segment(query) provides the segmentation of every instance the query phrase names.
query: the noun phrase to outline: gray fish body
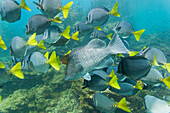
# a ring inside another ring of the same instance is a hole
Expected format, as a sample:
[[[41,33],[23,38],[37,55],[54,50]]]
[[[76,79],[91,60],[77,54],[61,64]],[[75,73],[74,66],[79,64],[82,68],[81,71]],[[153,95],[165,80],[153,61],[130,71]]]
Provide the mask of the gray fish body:
[[[105,32],[97,30],[94,30],[93,33],[92,33],[90,38],[94,38],[105,39],[107,36]]]
[[[49,64],[46,64],[47,60],[45,56],[44,56],[39,52],[35,52],[33,53],[29,56],[29,60],[28,60],[30,68],[37,72],[38,73],[46,73],[47,72],[49,68]]]
[[[1,19],[10,23],[12,23],[20,19],[21,15],[21,9],[19,5],[16,1],[12,0],[2,0],[1,5],[1,13],[0,11],[1,15]]]
[[[147,111],[147,113],[169,113],[170,112],[170,108],[168,104],[169,103],[164,100],[162,100],[156,97],[150,95],[146,95],[144,98],[145,100],[145,104]]]
[[[39,14],[35,15],[33,15],[28,21],[26,27],[26,34],[31,34],[36,33],[38,35],[44,33],[45,29],[49,26],[50,26],[51,22],[50,21],[46,16]]]
[[[10,47],[10,51],[12,57],[13,56],[17,58],[21,58],[21,57],[25,56],[26,51],[26,47],[25,43],[26,43],[24,39],[20,37],[17,36],[11,39]]]
[[[116,109],[116,108],[113,107],[114,103],[115,104],[117,103],[115,101],[110,99],[103,94],[101,93],[96,92],[93,96],[93,102],[94,104],[101,112],[106,113],[114,113]]]
[[[70,53],[66,69],[66,73],[65,80],[72,80],[80,78],[88,72],[90,72],[93,70],[97,69],[101,69],[109,66],[112,65],[113,62],[110,61],[110,55],[120,53],[128,53],[128,51],[120,39],[116,34],[112,39],[108,46],[106,48],[106,43],[103,41],[99,39],[94,39],[90,41],[87,45],[80,47],[79,47],[75,49]]]
[[[149,72],[151,68],[151,64],[150,61],[145,58],[141,56],[132,56],[134,57],[129,57],[123,58],[120,62],[118,66],[118,71],[116,72],[124,75],[133,79],[136,79],[141,78],[147,76],[147,75]]]
[[[113,29],[114,33],[115,32],[120,36],[124,38],[126,38],[133,34],[133,28],[130,23],[129,23],[126,21],[122,21],[118,23]]]
[[[89,13],[88,14],[87,20],[86,21],[86,25],[88,25],[92,27],[100,26],[104,24],[108,21],[109,16],[108,12],[110,11],[106,8],[104,7],[98,7],[100,8],[95,8],[91,9]]]
[[[61,12],[62,4],[61,0],[39,0],[39,4],[43,7],[37,6],[43,14],[51,18],[55,17],[57,14]]]
[[[8,74],[6,70],[7,69],[0,69],[0,85],[2,85],[2,84],[7,82],[9,79],[8,75],[7,77]]]
[[[54,46],[65,46],[65,45],[68,41],[68,39],[62,36],[61,35],[62,31],[61,30],[58,26],[54,25],[53,25],[51,26],[50,26],[46,29],[44,33],[43,40],[47,43]]]
[[[75,30],[75,32],[79,31],[79,34],[82,36],[88,35],[93,32],[94,28],[91,27],[87,25],[83,22],[80,22],[80,23],[76,25]]]

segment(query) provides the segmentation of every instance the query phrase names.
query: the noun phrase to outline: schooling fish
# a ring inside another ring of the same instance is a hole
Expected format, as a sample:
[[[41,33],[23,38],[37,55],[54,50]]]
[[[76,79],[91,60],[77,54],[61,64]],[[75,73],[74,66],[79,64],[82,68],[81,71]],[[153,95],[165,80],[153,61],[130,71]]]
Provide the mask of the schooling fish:
[[[18,20],[20,20],[21,14],[21,8],[25,9],[29,11],[31,11],[27,5],[26,6],[25,0],[21,0],[21,4],[20,5],[14,0],[2,0],[1,3],[1,13],[0,11],[1,15],[1,19],[10,23],[12,23]]]
[[[168,102],[164,100],[162,100],[154,96],[148,95],[147,95],[143,98],[145,99],[144,103],[145,101],[145,106],[147,110],[147,113],[169,113],[170,112],[170,108]]]
[[[108,20],[110,14],[115,16],[120,17],[119,13],[118,12],[118,2],[116,2],[113,8],[109,13],[109,10],[108,9],[104,7],[100,7],[91,9],[89,13],[88,12],[88,17],[86,18],[86,22],[85,24],[90,26],[91,27],[101,26],[101,25],[105,24]]]
[[[61,23],[61,21],[58,16],[54,18],[49,19],[49,18],[41,14],[35,14],[37,15],[33,15],[28,21],[26,27],[26,34],[31,34],[36,33],[38,35],[44,33],[45,29],[49,26],[50,26],[52,21],[53,22]]]
[[[83,22],[81,22],[77,24],[74,31],[75,32],[79,31],[79,34],[82,36],[88,35],[92,33],[94,29],[94,28],[87,25]]]
[[[3,40],[2,39],[1,35],[0,37],[0,47],[5,50],[7,49],[7,48]]]
[[[60,69],[59,64],[60,66],[59,57],[56,57],[56,53],[54,50],[50,57],[48,60],[49,55],[47,51],[47,55],[46,53],[45,56],[43,55],[39,52],[35,52],[30,55],[28,59],[29,64],[30,68],[38,73],[46,73],[48,70],[50,66],[51,65],[54,69],[58,70]]]
[[[109,35],[105,35],[107,34],[103,31],[95,30],[94,29],[93,33],[92,33],[90,38],[97,38],[102,39],[109,38],[107,39],[111,40],[112,34],[111,32]]]
[[[105,42],[99,39],[94,39],[90,41],[87,45],[73,49],[71,53],[70,52],[68,62],[67,64],[65,76],[65,80],[74,80],[83,77],[83,75],[96,69],[101,69],[109,66],[112,65],[113,61],[111,63],[111,60],[109,59],[112,54],[124,53],[128,53],[128,51],[122,42],[118,35],[115,34],[110,42],[107,47]]]
[[[93,102],[96,107],[102,112],[109,113],[115,113],[117,107],[118,108],[119,108],[127,112],[131,112],[129,108],[127,107],[126,103],[126,99],[124,98],[121,99],[120,102],[115,102],[114,100],[110,99],[103,94],[101,93],[96,92],[93,96]]]
[[[145,30],[146,29],[144,29],[134,32],[134,30],[131,24],[126,21],[122,21],[117,24],[116,25],[113,29],[113,31],[119,35],[120,36],[124,38],[127,38],[133,34],[134,34],[135,37],[138,42],[140,38],[140,37]]]
[[[74,1],[69,2],[68,4],[63,7],[62,8],[62,4],[61,0],[39,0],[39,3],[35,2],[34,2],[37,6],[38,10],[39,8],[41,12],[45,15],[51,18],[55,17],[56,15],[62,11],[63,13],[64,18],[67,18],[68,14],[69,11],[71,6],[72,6],[73,2]]]
[[[20,58],[25,56],[27,52],[27,47],[28,45],[35,46],[45,49],[44,44],[43,46],[43,41],[40,41],[40,42],[38,45],[37,42],[35,39],[36,34],[34,33],[31,37],[27,42],[22,38],[18,36],[15,37],[11,39],[10,47],[10,51],[11,55],[17,58]]]

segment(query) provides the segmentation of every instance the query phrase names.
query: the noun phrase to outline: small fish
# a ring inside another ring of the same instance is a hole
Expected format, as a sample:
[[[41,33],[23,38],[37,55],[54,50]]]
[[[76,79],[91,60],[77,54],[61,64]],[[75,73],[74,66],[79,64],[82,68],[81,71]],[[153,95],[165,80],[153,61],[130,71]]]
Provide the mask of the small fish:
[[[127,107],[126,103],[126,99],[124,98],[121,99],[120,102],[115,102],[114,100],[110,99],[103,94],[101,93],[96,92],[93,96],[93,102],[96,107],[102,112],[111,113],[115,113],[117,107],[118,108],[119,108],[127,112],[131,112],[129,108]]]
[[[70,36],[69,32],[70,34],[70,26],[67,27],[65,31],[64,29],[63,33],[58,26],[54,25],[50,26],[46,29],[44,33],[43,40],[47,43],[54,46],[64,46],[68,43],[70,38],[74,40],[79,41],[77,32],[71,36]]]
[[[90,26],[91,27],[101,26],[101,25],[105,24],[108,20],[110,14],[115,16],[120,17],[119,13],[118,12],[118,2],[116,2],[114,6],[110,12],[109,11],[108,9],[104,7],[100,7],[91,9],[89,13],[88,12],[88,17],[86,18],[86,22],[85,24]]]
[[[109,38],[107,39],[111,40],[112,34],[111,32],[109,35],[105,35],[107,34],[103,31],[95,30],[94,29],[93,33],[92,33],[90,38],[97,38],[102,39]]]
[[[88,72],[90,72],[96,69],[101,69],[109,66],[113,64],[113,61],[110,60],[111,55],[113,54],[124,53],[128,53],[128,51],[124,45],[119,37],[115,34],[110,42],[107,47],[105,42],[99,39],[94,39],[90,41],[87,45],[73,49],[71,53],[70,52],[68,62],[67,64],[65,76],[65,80],[73,80],[81,78],[84,75]]]
[[[51,65],[54,69],[59,70],[60,70],[59,64],[60,66],[59,57],[56,57],[56,53],[54,50],[50,57],[48,60],[49,55],[48,51],[45,55],[45,56],[43,55],[39,52],[35,52],[30,55],[28,59],[29,65],[31,69],[38,73],[46,73],[48,70],[50,66]]]
[[[21,14],[21,8],[25,9],[29,11],[31,11],[27,5],[26,6],[25,0],[21,0],[21,4],[19,6],[18,2],[17,2],[14,0],[2,0],[1,5],[1,13],[0,11],[1,15],[1,19],[4,21],[8,21],[6,22],[12,23],[18,20],[20,20]]]
[[[119,62],[117,74],[118,73],[122,74],[133,79],[136,79],[141,78],[147,76],[147,75],[149,72],[152,66],[150,61],[142,56],[134,56],[130,57],[126,57],[124,58]]]
[[[45,29],[52,24],[50,23],[52,22],[61,23],[61,21],[58,16],[54,18],[49,19],[49,18],[41,14],[35,14],[37,15],[33,15],[28,21],[26,27],[26,34],[31,34],[36,33],[38,35],[44,33]]]
[[[43,41],[40,41],[40,42],[38,45],[37,42],[35,39],[36,34],[35,32],[27,42],[22,38],[18,36],[15,37],[11,39],[10,48],[11,57],[12,56],[16,57],[14,58],[19,58],[24,57],[27,53],[27,49],[28,45],[35,46],[40,47],[38,48],[46,49],[43,43]]]
[[[92,33],[94,29],[94,28],[87,25],[83,22],[81,22],[77,24],[74,31],[75,32],[79,31],[79,34],[82,36],[88,35]]]
[[[146,77],[141,78],[141,80],[149,84],[154,85],[162,82],[165,83],[165,84],[170,90],[170,76],[169,76],[165,78],[163,74],[162,76],[162,73],[156,69],[155,68],[151,68],[150,72],[148,73]]]
[[[7,48],[3,40],[2,39],[1,35],[0,37],[0,47],[5,50],[7,50]]]
[[[141,36],[145,30],[146,29],[144,29],[134,32],[132,25],[126,21],[122,21],[117,24],[116,25],[112,30],[120,36],[124,38],[127,38],[133,34],[134,34],[135,37],[138,42]]]
[[[145,101],[145,106],[147,110],[147,113],[169,113],[170,112],[170,108],[167,101],[163,100],[160,99],[154,96],[148,95],[147,95],[143,98],[145,99],[144,103]]]
[[[37,6],[38,10],[39,8],[41,12],[45,15],[51,18],[55,17],[56,15],[62,11],[63,13],[64,18],[67,18],[68,14],[69,11],[71,6],[72,6],[73,2],[73,1],[70,2],[63,7],[62,8],[62,4],[61,0],[49,0],[51,1],[47,0],[39,0],[39,3],[35,2],[34,2]]]

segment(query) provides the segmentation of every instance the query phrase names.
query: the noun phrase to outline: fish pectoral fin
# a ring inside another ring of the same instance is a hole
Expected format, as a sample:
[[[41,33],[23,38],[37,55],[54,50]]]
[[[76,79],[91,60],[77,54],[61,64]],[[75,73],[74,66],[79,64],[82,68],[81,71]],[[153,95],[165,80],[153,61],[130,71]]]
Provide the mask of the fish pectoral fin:
[[[35,40],[36,34],[35,32],[29,39],[27,42],[28,45],[35,46],[37,45],[37,41]]]
[[[77,32],[73,34],[71,38],[74,40],[79,41],[78,34],[79,36],[79,31],[77,31]]]
[[[68,39],[70,39],[71,38],[69,32],[70,34],[70,26],[68,26],[62,33],[61,35]]]
[[[136,40],[139,41],[141,36],[145,30],[146,29],[144,29],[134,32],[133,33],[135,37]]]
[[[3,40],[2,39],[1,35],[0,37],[0,47],[5,50],[7,49],[7,48]]]
[[[38,3],[33,1],[33,3],[37,5],[38,6],[43,10],[43,6],[42,5]]]
[[[162,80],[169,89],[170,89],[170,76],[166,78],[165,78]]]
[[[43,49],[47,49],[46,48],[44,45],[44,41],[42,39],[37,46],[38,47]]]
[[[115,16],[120,17],[118,10],[118,1],[117,1],[112,9],[109,13],[110,14]]]
[[[26,10],[31,11],[31,10],[27,5],[25,2],[25,0],[21,0],[21,2],[20,7]]]
[[[54,50],[51,55],[49,60],[48,61],[49,64],[56,70],[60,70],[60,65],[61,63],[57,60],[56,53]]]
[[[90,81],[91,79],[91,77],[89,73],[86,73],[83,77],[85,80]]]
[[[0,64],[0,69],[5,68],[5,66],[1,61]]]
[[[24,79],[24,76],[22,72],[21,71],[21,62],[18,62],[10,71],[12,74],[21,79]]]
[[[117,103],[117,107],[127,112],[131,112],[131,111],[128,107],[126,103],[126,98],[125,97],[121,99],[119,103]]]
[[[62,23],[62,22],[58,15],[56,17],[49,19],[51,21],[57,23]]]
[[[72,0],[71,2],[70,2],[63,7],[62,10],[64,18],[67,18],[68,14],[69,11],[71,6],[72,6],[73,2]]]

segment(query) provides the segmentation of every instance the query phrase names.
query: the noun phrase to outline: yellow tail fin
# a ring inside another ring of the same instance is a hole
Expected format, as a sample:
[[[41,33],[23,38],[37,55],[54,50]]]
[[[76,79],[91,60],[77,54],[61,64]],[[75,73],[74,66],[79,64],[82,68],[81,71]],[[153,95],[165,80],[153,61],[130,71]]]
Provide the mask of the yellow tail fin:
[[[5,68],[5,65],[4,64],[0,62],[0,69],[3,68]]]
[[[135,37],[137,41],[139,41],[141,36],[145,30],[146,29],[143,29],[135,32],[133,32]]]
[[[111,39],[112,33],[111,32],[108,36],[107,34],[107,37],[110,41]]]
[[[24,79],[24,76],[22,72],[21,71],[21,62],[18,62],[10,71],[12,74],[21,79]]]
[[[68,39],[70,39],[70,33],[69,35],[70,31],[70,26],[68,26],[63,32],[61,35]]]
[[[136,88],[142,91],[143,89],[141,85],[142,83],[142,81],[138,81],[136,85],[137,86],[133,86]]]
[[[35,39],[36,33],[34,33],[29,39],[27,42],[28,45],[35,46],[37,45],[37,41]]]
[[[170,63],[164,63],[163,67],[162,65],[163,68],[168,70],[169,74],[170,72]]]
[[[138,54],[140,52],[134,51],[129,51],[129,56],[134,56]]]
[[[79,41],[78,34],[79,36],[79,31],[77,31],[77,32],[73,34],[71,38],[74,40]]]
[[[70,2],[63,7],[62,10],[64,18],[67,18],[68,14],[69,11],[71,6],[72,6],[73,2],[72,0],[71,2]]]
[[[124,96],[124,99],[123,97],[117,105],[117,107],[127,112],[131,112],[131,111],[128,107],[126,103],[126,98]]]
[[[101,31],[101,27],[99,26],[95,27],[94,28],[96,29],[100,31]]]
[[[3,40],[2,39],[1,35],[0,37],[0,47],[5,50],[7,49],[7,48]]]
[[[2,97],[0,95],[0,102],[2,102]]]
[[[51,21],[57,23],[62,23],[62,22],[58,15],[54,18],[48,19]]]
[[[45,56],[48,61],[49,53],[49,52],[47,51],[44,56]]]
[[[157,61],[157,54],[156,52],[152,63],[152,64],[156,66],[160,66],[159,65]]]
[[[162,80],[169,89],[170,89],[170,76],[166,78],[165,78]]]
[[[56,52],[54,50],[51,55],[49,60],[48,61],[48,62],[54,69],[59,70],[60,70],[60,65],[59,67],[60,62],[58,62],[56,56]]]
[[[65,54],[63,55],[66,56],[70,54],[71,52],[71,50],[70,50]]]
[[[21,0],[21,2],[20,7],[26,10],[31,11],[31,10],[27,5],[25,2],[25,0]]]
[[[45,48],[44,43],[42,39],[37,46],[38,47],[44,49],[46,49],[46,46]]]
[[[115,16],[120,17],[118,10],[118,1],[117,1],[112,9],[109,13],[110,14]]]
[[[108,76],[113,78],[108,82],[110,83],[106,83],[109,85],[117,89],[120,89],[120,87],[117,81],[118,78],[117,77],[114,72],[114,70],[112,70],[111,74]]]

